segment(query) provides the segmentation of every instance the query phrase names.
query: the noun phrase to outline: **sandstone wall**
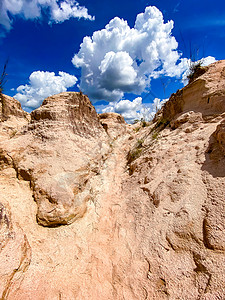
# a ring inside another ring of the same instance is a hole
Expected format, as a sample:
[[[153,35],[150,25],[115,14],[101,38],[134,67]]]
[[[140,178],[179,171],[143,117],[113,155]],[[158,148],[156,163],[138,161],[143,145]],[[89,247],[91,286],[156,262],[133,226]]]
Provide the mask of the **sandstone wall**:
[[[225,183],[225,136],[224,132],[225,106],[224,76],[225,62],[221,61],[210,66],[207,72],[171,97],[154,123],[146,127],[127,125],[121,116],[111,113],[98,116],[88,98],[81,93],[64,93],[47,98],[42,105],[29,116],[14,104],[15,100],[8,98],[9,106],[20,110],[18,115],[13,109],[6,119],[2,120],[0,129],[0,298],[13,300],[32,299],[38,300],[67,299],[110,299],[114,300],[159,299],[209,300],[225,298],[225,211],[224,207]]]

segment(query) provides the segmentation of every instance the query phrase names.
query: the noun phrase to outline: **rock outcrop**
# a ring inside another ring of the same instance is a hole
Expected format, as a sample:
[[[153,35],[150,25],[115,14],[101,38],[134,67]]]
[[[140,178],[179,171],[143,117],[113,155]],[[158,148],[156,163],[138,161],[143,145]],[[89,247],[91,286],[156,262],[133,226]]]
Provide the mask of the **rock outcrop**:
[[[101,124],[111,139],[116,139],[119,135],[124,134],[125,134],[126,130],[126,124],[124,119],[120,114],[114,113],[103,113],[99,115]]]
[[[9,139],[15,136],[20,130],[20,129],[30,121],[30,114],[22,110],[20,102],[13,98],[5,95],[0,94],[0,141],[3,140]]]
[[[28,125],[23,128],[17,137],[7,142],[1,155],[3,160],[8,162],[16,171],[18,178],[28,181],[33,191],[33,196],[38,208],[37,217],[38,223],[45,226],[57,226],[71,223],[76,219],[83,216],[86,211],[86,203],[91,196],[91,192],[88,183],[91,177],[98,172],[105,155],[109,151],[107,143],[107,136],[103,128],[100,124],[98,116],[94,108],[87,97],[78,93],[63,93],[59,95],[50,97],[45,100],[40,108],[31,113],[31,120]]]
[[[24,118],[28,117],[29,114],[26,112],[22,110],[20,102],[13,98],[6,95],[2,95],[1,93],[0,98],[0,121],[2,122],[7,120],[13,116],[20,118]]]
[[[119,114],[110,113],[98,115],[87,97],[81,93],[64,93],[47,98],[40,107],[29,115],[21,110],[14,100],[7,97],[8,106],[17,107],[1,121],[0,134],[0,298],[12,300],[73,299],[110,299],[114,300],[159,299],[198,299],[203,300],[224,299],[225,295],[225,117],[225,61],[220,61],[208,67],[206,72],[172,96],[150,126],[127,125]]]
[[[164,122],[170,122],[176,116],[180,113],[182,114],[186,112],[193,111],[201,114],[205,117],[214,115],[219,114],[225,110],[224,95],[225,68],[224,61],[219,61],[209,66],[211,67],[206,67],[207,71],[202,75],[197,78],[192,82],[188,85],[182,89],[171,95],[170,100],[165,105],[162,114]]]
[[[6,207],[0,203],[0,259],[1,263],[0,274],[0,291],[1,299],[7,299],[9,293],[12,288],[19,288],[20,284],[29,265],[31,260],[31,250],[27,238],[25,234],[21,228],[19,228],[17,224],[13,224],[11,219],[10,214]]]

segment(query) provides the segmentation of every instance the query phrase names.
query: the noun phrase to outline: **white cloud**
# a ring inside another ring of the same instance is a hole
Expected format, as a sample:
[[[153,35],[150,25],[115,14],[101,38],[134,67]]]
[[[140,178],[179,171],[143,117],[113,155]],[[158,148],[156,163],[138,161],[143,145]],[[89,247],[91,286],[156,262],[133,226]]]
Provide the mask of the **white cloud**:
[[[185,86],[188,82],[188,77],[190,70],[190,68],[192,64],[196,64],[201,63],[202,66],[207,66],[212,63],[216,62],[216,61],[215,57],[209,56],[207,57],[206,57],[194,62],[191,61],[191,59],[186,59],[185,63],[186,65],[186,70],[183,74],[182,77],[182,81],[184,84]]]
[[[213,63],[217,61],[216,60],[215,57],[209,56],[201,59],[202,63],[202,66],[208,66],[208,65]]]
[[[106,54],[99,67],[101,78],[101,85],[105,88],[110,91],[117,89],[121,90],[126,89],[128,92],[130,88],[133,89],[135,85],[140,86],[145,83],[140,81],[142,80],[137,77],[137,73],[133,66],[133,60],[127,52],[122,51],[116,52],[111,51]]]
[[[52,13],[51,20],[54,22],[62,22],[71,18],[82,18],[92,20],[96,19],[95,18],[95,17],[88,14],[88,12],[87,8],[83,7],[81,7],[77,1],[71,0],[66,0],[62,2],[61,2],[59,6],[56,2],[57,1],[53,1],[53,3],[51,13]]]
[[[49,23],[57,23],[62,22],[71,18],[82,18],[92,20],[95,18],[88,14],[87,8],[80,6],[76,0],[65,0],[61,1],[57,0],[1,0],[0,5],[0,23],[6,30],[10,30],[12,28],[13,18],[14,16],[18,16],[27,19],[36,19],[42,17],[42,11],[44,10],[49,13]]]
[[[29,84],[24,85],[20,85],[17,89],[17,93],[14,97],[21,102],[23,108],[27,109],[28,108],[34,109],[40,106],[42,102],[46,97],[66,91],[70,87],[74,86],[78,79],[74,76],[64,72],[59,72],[58,76],[53,72],[36,71],[31,74],[29,78]]]
[[[156,78],[162,75],[179,77],[186,69],[186,59],[180,59],[180,55],[177,50],[178,44],[175,39],[171,34],[173,26],[173,21],[164,22],[162,13],[155,7],[150,6],[146,8],[144,13],[138,14],[133,28],[131,28],[125,20],[116,17],[109,22],[104,29],[94,32],[92,37],[85,37],[78,53],[73,57],[72,61],[76,68],[81,68],[82,73],[80,87],[92,100],[97,100],[116,101],[122,98],[125,93],[129,92],[139,94],[144,91],[146,87],[150,85],[151,78]]]
[[[155,114],[162,106],[168,99],[161,100],[157,98],[153,99],[153,103],[143,104],[142,101],[142,97],[138,97],[132,101],[128,100],[122,100],[115,102],[110,102],[109,105],[96,105],[96,109],[98,113],[111,112],[115,112],[120,114],[125,118],[126,122],[130,123],[134,122],[135,119],[141,120],[142,118],[148,121],[152,120]]]

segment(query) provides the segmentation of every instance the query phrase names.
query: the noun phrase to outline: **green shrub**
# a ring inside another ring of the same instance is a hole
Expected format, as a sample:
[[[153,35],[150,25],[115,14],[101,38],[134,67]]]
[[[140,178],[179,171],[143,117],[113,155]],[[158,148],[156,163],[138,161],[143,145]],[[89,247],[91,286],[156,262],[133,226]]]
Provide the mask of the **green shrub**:
[[[141,126],[144,127],[148,126],[148,124],[144,118],[141,118]]]
[[[128,164],[130,164],[139,157],[140,157],[141,153],[142,153],[142,149],[144,141],[143,139],[139,139],[136,144],[134,149],[132,149],[129,151],[127,156]]]
[[[137,132],[139,131],[141,127],[137,127],[133,129],[136,133]]]
[[[137,148],[141,148],[143,146],[144,140],[143,139],[139,139],[137,142]]]
[[[140,148],[136,148],[134,149],[129,151],[128,154],[127,158],[128,164],[130,164],[135,160],[140,157],[141,153],[142,153],[142,149]]]
[[[161,129],[163,129],[170,123],[167,119],[163,118],[160,118],[156,124],[155,128],[164,127]]]
[[[159,132],[154,132],[152,135],[152,139],[156,140],[157,138],[158,140]]]
[[[190,83],[200,76],[205,73],[206,69],[206,68],[202,66],[202,62],[203,63],[201,60],[197,62],[191,62],[191,64],[189,70],[189,74],[187,75],[188,83]]]

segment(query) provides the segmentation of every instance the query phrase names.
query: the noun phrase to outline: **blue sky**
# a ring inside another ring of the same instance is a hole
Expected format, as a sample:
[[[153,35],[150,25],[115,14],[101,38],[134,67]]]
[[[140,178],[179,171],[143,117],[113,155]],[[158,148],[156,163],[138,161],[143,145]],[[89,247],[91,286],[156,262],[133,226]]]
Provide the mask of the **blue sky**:
[[[224,59],[225,37],[225,0],[203,1],[179,1],[113,0],[78,0],[41,0],[1,0],[0,7],[0,67],[9,58],[7,69],[8,79],[4,93],[19,99],[24,108],[29,111],[40,105],[42,100],[49,95],[68,90],[77,91],[81,90],[90,97],[98,112],[105,111],[115,111],[123,114],[129,122],[145,114],[153,112],[159,104],[159,99],[167,99],[170,94],[183,86],[182,75],[187,69],[190,56],[196,60],[206,57],[205,64],[217,60]],[[90,38],[83,41],[86,36]]]

